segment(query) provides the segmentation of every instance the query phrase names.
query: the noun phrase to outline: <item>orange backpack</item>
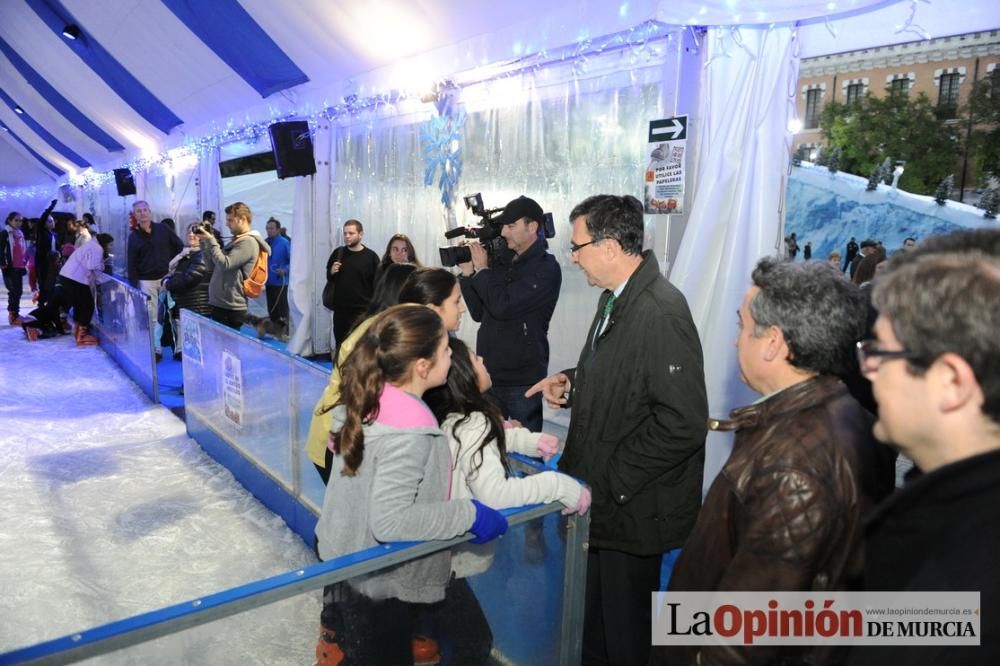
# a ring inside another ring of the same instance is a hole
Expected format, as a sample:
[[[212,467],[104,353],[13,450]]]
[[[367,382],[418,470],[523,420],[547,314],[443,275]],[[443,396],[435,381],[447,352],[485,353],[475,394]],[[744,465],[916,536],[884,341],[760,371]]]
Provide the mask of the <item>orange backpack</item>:
[[[263,293],[266,282],[268,278],[268,253],[261,248],[259,251],[257,258],[248,276],[243,282],[243,289],[244,295],[248,298],[257,298]]]

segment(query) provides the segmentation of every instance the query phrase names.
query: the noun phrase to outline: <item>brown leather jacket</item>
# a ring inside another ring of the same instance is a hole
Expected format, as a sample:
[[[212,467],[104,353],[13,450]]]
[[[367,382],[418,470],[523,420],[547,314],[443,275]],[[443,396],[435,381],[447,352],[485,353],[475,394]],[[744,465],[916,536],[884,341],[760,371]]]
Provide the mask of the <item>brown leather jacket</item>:
[[[859,586],[862,572],[862,513],[894,489],[893,456],[871,436],[873,418],[848,393],[846,388],[837,378],[818,376],[788,388],[764,401],[732,411],[731,420],[711,420],[710,429],[736,431],[732,454],[710,488],[692,534],[676,564],[669,590],[700,591],[723,590],[779,590],[800,591],[853,589]],[[701,649],[700,664],[739,664],[828,663],[835,658],[826,650],[792,646],[781,648],[756,647],[749,649],[726,646]],[[699,651],[694,647],[654,649],[652,664],[694,664]]]

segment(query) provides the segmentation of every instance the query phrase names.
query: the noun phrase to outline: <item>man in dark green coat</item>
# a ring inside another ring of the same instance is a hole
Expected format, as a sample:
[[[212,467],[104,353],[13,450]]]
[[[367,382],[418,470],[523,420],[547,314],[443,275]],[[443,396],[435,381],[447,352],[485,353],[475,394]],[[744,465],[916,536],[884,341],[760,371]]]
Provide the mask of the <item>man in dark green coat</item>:
[[[708,411],[700,340],[684,296],[661,274],[653,251],[642,252],[643,230],[642,204],[632,196],[597,195],[584,201],[572,211],[572,260],[585,272],[589,284],[604,289],[577,367],[545,378],[527,393],[542,392],[551,407],[573,407],[568,436],[559,469],[585,481],[593,490],[584,629],[583,664],[646,664],[650,650],[652,593],[658,589],[662,553],[683,545],[694,524],[700,505]]]

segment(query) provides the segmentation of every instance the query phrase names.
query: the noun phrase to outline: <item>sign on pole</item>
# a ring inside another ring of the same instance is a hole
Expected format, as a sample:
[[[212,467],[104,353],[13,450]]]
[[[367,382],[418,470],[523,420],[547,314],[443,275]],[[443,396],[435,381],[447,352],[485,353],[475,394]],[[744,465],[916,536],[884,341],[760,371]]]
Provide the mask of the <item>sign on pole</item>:
[[[644,206],[646,214],[680,214],[684,212],[685,169],[684,164],[688,115],[683,115],[670,118],[650,121],[648,142],[650,157],[650,162],[645,172],[645,187]]]

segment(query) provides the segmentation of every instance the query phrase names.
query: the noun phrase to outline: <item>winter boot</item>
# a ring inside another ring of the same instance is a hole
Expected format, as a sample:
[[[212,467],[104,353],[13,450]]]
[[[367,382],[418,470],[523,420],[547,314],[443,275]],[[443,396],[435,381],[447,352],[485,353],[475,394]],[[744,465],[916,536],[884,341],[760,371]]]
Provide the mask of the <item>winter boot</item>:
[[[87,327],[77,324],[75,332],[75,338],[77,346],[90,346],[97,345],[99,341],[96,337],[89,335]]]
[[[438,644],[434,639],[421,635],[414,635],[413,640],[413,660],[415,666],[433,666],[441,663],[441,657]]]
[[[345,656],[339,638],[334,630],[321,626],[321,634],[316,647],[316,666],[338,666],[344,662]]]
[[[33,342],[38,341],[40,336],[40,332],[37,328],[33,326],[28,326],[26,323],[22,324],[22,328],[28,341]]]
[[[8,321],[11,326],[19,326],[23,324],[24,320],[20,317],[18,313],[14,312],[8,312]]]

